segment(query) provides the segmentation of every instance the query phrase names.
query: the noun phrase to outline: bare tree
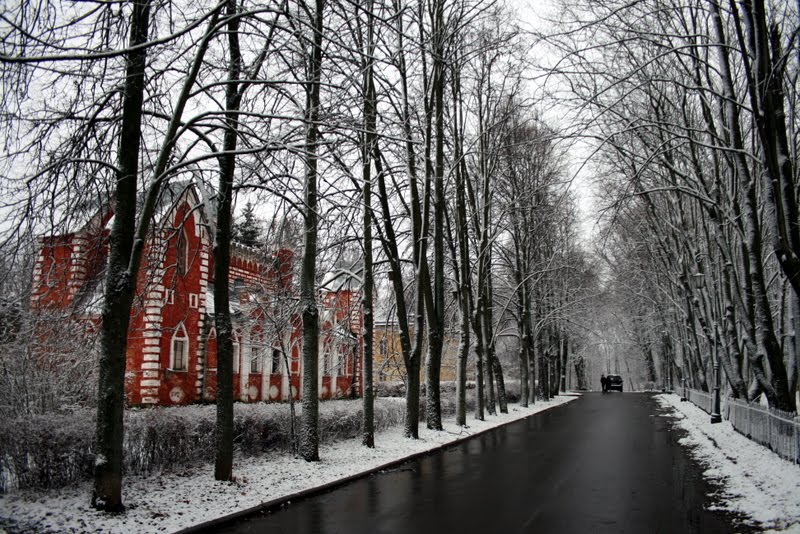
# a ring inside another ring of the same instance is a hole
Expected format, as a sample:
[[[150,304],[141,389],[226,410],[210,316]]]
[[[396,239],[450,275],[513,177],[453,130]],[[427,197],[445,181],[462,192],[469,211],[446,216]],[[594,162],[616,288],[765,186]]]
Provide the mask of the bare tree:
[[[137,48],[148,41],[150,8],[149,0],[134,3],[131,16],[130,37],[131,50],[127,52],[122,126],[119,140],[118,177],[114,203],[115,218],[109,238],[109,259],[102,319],[100,374],[98,384],[97,445],[92,506],[106,511],[115,512],[122,510],[122,466],[124,377],[128,327],[137,272],[129,270],[134,259],[132,255],[135,235],[137,182],[147,48]]]
[[[743,396],[746,380],[754,380],[750,395],[763,391],[772,406],[793,412],[796,362],[792,345],[779,343],[790,323],[774,319],[791,315],[794,289],[785,297],[770,290],[768,280],[778,278],[778,287],[794,287],[797,254],[794,243],[797,190],[786,185],[795,163],[788,131],[795,102],[785,98],[784,88],[797,86],[786,70],[797,56],[783,53],[786,12],[761,2],[728,3],[725,8],[711,0],[673,6],[655,0],[622,7],[606,2],[565,7],[571,23],[550,40],[566,52],[562,64],[591,85],[573,84],[570,91],[585,109],[597,111],[581,128],[597,138],[596,160],[614,196],[609,204],[614,215],[610,220],[624,236],[632,232],[631,216],[645,223],[648,235],[635,231],[637,246],[628,248],[628,259],[640,258],[639,269],[658,268],[647,276],[651,288],[668,297],[677,323],[652,327],[673,332],[669,339],[682,339],[681,372],[698,386],[719,388],[720,367],[735,395]],[[646,355],[661,336],[658,332],[638,333]],[[644,27],[653,38],[642,39]],[[714,380],[707,381],[713,366]]]
[[[364,124],[362,157],[363,235],[363,278],[362,307],[364,316],[362,350],[363,366],[363,417],[362,444],[374,449],[374,408],[373,359],[374,317],[373,309],[374,299],[374,272],[372,227],[373,223],[372,206],[372,158],[375,153],[377,132],[376,117],[377,111],[375,82],[374,84],[375,24],[374,5],[373,0],[366,0],[364,8],[367,17],[365,38],[363,44],[363,62]]]
[[[216,403],[217,415],[215,434],[216,447],[214,476],[215,480],[231,480],[233,463],[233,430],[234,426],[233,407],[233,332],[230,309],[230,295],[229,284],[231,233],[233,178],[235,169],[239,111],[242,97],[239,86],[242,58],[239,40],[239,23],[236,0],[228,0],[226,4],[228,49],[229,57],[228,77],[225,92],[226,129],[223,146],[224,155],[220,156],[219,185],[217,193],[216,227],[214,237],[214,295],[215,311],[214,318],[217,337],[218,387]]]
[[[305,157],[304,242],[300,280],[300,301],[303,330],[303,356],[302,405],[299,452],[306,461],[319,461],[319,409],[318,366],[319,314],[316,302],[316,278],[318,206],[317,191],[317,155],[319,139],[320,92],[323,52],[323,40],[324,0],[315,0],[313,11],[310,15],[311,33],[307,70],[305,117],[306,126]]]

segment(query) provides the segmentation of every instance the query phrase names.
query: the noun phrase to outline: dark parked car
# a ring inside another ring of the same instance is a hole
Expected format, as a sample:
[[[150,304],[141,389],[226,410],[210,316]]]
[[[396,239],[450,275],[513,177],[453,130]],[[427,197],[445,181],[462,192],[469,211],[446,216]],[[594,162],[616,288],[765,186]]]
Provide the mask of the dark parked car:
[[[607,388],[610,392],[610,390],[617,390],[621,392],[623,391],[623,380],[621,376],[617,375],[607,375]]]

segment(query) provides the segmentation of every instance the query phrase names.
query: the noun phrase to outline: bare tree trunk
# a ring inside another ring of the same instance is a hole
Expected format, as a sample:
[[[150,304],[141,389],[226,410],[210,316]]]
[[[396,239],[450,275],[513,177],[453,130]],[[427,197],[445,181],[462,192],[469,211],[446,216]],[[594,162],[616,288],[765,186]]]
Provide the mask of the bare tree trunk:
[[[466,426],[466,388],[467,367],[470,345],[470,323],[471,283],[469,245],[469,231],[466,202],[466,185],[465,181],[469,179],[468,170],[463,155],[464,124],[462,106],[460,78],[458,69],[454,69],[452,84],[453,98],[456,108],[453,119],[455,136],[454,143],[454,160],[456,164],[456,237],[458,253],[457,262],[454,256],[454,262],[458,287],[458,301],[461,313],[460,328],[460,338],[458,352],[456,386],[456,424],[460,426]]]
[[[519,242],[521,238],[519,224],[515,215],[517,210],[513,209],[512,213],[514,232],[515,266],[514,273],[516,286],[517,312],[517,327],[519,343],[518,352],[518,359],[520,379],[520,405],[526,408],[529,404],[529,345],[530,341],[526,327],[527,316],[524,277],[522,266],[522,248]]]
[[[434,227],[433,244],[434,254],[433,281],[433,307],[428,309],[428,354],[426,372],[426,422],[429,429],[442,430],[440,387],[441,362],[444,340],[444,294],[445,290],[444,267],[444,213],[446,209],[444,185],[444,139],[446,134],[444,124],[445,50],[444,0],[435,0],[431,11],[433,58],[432,86],[435,135],[434,176]]]
[[[119,178],[115,198],[115,216],[109,240],[109,258],[101,338],[102,355],[100,366],[97,432],[98,453],[92,503],[96,508],[113,511],[121,509],[121,457],[118,464],[107,468],[108,455],[117,450],[121,456],[123,436],[122,418],[128,325],[145,243],[151,220],[154,215],[162,183],[168,179],[167,169],[175,145],[182,116],[210,41],[216,30],[218,11],[214,11],[209,22],[208,29],[197,50],[191,69],[185,79],[159,151],[152,181],[149,185],[138,222],[136,218],[138,163],[147,47],[135,48],[126,55],[126,75],[122,130],[119,149]],[[131,45],[140,45],[147,42],[150,2],[146,0],[134,4],[131,22]],[[103,359],[113,362],[105,375]],[[120,391],[111,396],[111,384],[116,384]],[[118,418],[110,426],[105,423],[109,417]]]
[[[395,296],[401,348],[406,372],[406,409],[404,425],[404,435],[414,439],[418,439],[419,414],[420,362],[420,355],[419,344],[416,337],[412,348],[408,311],[402,275],[401,264],[396,235],[392,223],[392,218],[389,200],[379,147],[376,142],[374,162],[376,166],[377,180],[384,231],[382,245],[390,267],[389,276]]]
[[[684,272],[681,278],[684,296],[684,304],[686,323],[691,344],[691,347],[687,347],[688,354],[686,355],[689,366],[689,375],[692,380],[692,387],[698,388],[704,391],[708,391],[708,387],[705,370],[705,366],[700,356],[701,347],[699,337],[697,333],[697,323],[694,308],[691,303],[691,290],[689,287],[688,274]]]
[[[505,385],[502,367],[501,363],[496,355],[496,338],[494,334],[494,329],[493,306],[490,306],[487,310],[487,324],[490,326],[488,332],[491,337],[491,341],[487,344],[489,349],[487,355],[490,362],[492,372],[497,388],[497,402],[501,413],[508,413],[507,401]],[[487,286],[488,302],[492,303],[494,300],[494,295],[492,277],[490,276],[486,280]],[[488,257],[490,266],[492,256],[490,247]]]
[[[734,151],[732,155],[741,185],[744,202],[745,242],[747,246],[751,301],[755,314],[755,330],[758,352],[750,355],[752,368],[771,406],[786,411],[795,411],[795,401],[788,393],[788,378],[782,356],[781,348],[775,333],[767,291],[762,256],[762,232],[759,217],[759,208],[755,181],[747,164],[739,118],[739,110],[735,98],[735,90],[730,69],[727,49],[724,45],[726,41],[720,15],[720,9],[716,0],[709,0],[712,9],[713,21],[718,43],[718,52],[721,68],[723,94],[725,95],[726,117]],[[772,217],[773,227],[776,223],[774,210],[777,208],[772,184],[765,184],[767,195],[767,215]],[[746,9],[746,17],[751,35],[751,43],[755,38],[757,22],[753,20],[753,14]],[[771,380],[764,368],[763,361],[764,356],[770,364]],[[762,126],[764,118],[760,117],[756,106],[756,122]],[[756,0],[756,8],[764,4]],[[738,15],[734,11],[734,18],[738,24]],[[758,65],[755,70],[760,71],[764,65]],[[751,94],[756,88],[750,86]]]
[[[783,87],[785,70],[785,62],[780,40],[780,33],[777,26],[768,27],[765,0],[744,0],[742,4],[747,35],[747,42],[740,42],[741,50],[749,51],[753,58],[751,63],[747,54],[742,56],[746,67],[750,69],[749,88],[750,101],[761,146],[760,156],[766,172],[762,174],[763,193],[765,205],[764,214],[771,230],[770,235],[775,256],[796,294],[800,296],[800,213],[798,209],[797,192],[792,159],[789,150],[784,105]],[[733,10],[732,15],[738,20],[738,13]],[[776,387],[779,391],[783,388],[776,383]],[[773,380],[783,380],[780,376]]]
[[[543,400],[547,400],[548,396],[547,365],[547,347],[545,346],[545,336],[547,335],[545,330],[540,330],[540,331],[536,338],[537,351],[538,377],[538,394]]]
[[[800,336],[800,298],[796,294],[789,296],[789,308],[788,328],[790,335],[787,341],[788,350],[790,351],[790,357],[788,358],[787,369],[789,373],[789,389],[790,395],[795,396],[800,386],[800,354],[797,353],[800,351],[800,339],[797,338]]]
[[[97,418],[96,423],[96,456],[94,470],[94,481],[91,503],[94,508],[111,512],[123,511],[122,488],[124,385],[128,329],[137,273],[129,271],[136,227],[137,181],[147,49],[143,47],[130,49],[125,55],[126,75],[123,92],[122,124],[118,148],[118,175],[115,193],[115,215],[109,238],[109,256],[105,286],[105,299],[102,312],[101,355],[99,370]],[[132,47],[147,42],[149,25],[150,0],[134,1],[130,24],[130,43]]]
[[[490,318],[491,303],[489,299],[488,290],[486,286],[486,279],[483,279],[482,290],[484,294],[483,316],[481,322],[483,329],[485,371],[485,378],[487,393],[487,411],[489,415],[496,415],[497,413],[493,367],[493,356],[491,348],[492,338]],[[487,262],[484,272],[487,273],[486,277],[488,278],[489,267]]]
[[[414,237],[414,248],[415,266],[418,270],[417,309],[413,345],[410,325],[408,319],[408,309],[402,275],[401,262],[396,233],[392,224],[392,215],[379,148],[376,143],[375,161],[384,231],[382,245],[390,266],[389,276],[395,294],[401,346],[406,373],[406,409],[404,425],[404,435],[413,439],[419,438],[419,403],[421,355],[424,324],[424,307],[420,285],[424,270],[420,269],[421,250],[420,237],[424,231],[422,220],[422,208],[416,182],[417,178],[416,163],[412,133],[407,70],[405,58],[403,15],[406,7],[398,0],[394,0],[393,7],[395,14],[397,42],[396,66],[399,72],[399,80],[402,102],[402,126],[405,139],[405,158],[411,197],[412,230]]]
[[[574,365],[578,390],[583,390],[587,389],[586,379],[585,372],[585,362],[582,358],[575,360]]]
[[[293,391],[292,393],[293,386],[289,382],[288,391],[288,399],[290,422],[289,429],[290,445],[290,449],[293,456],[297,455],[298,444],[296,424],[296,406]],[[289,356],[291,353],[291,346],[285,346],[282,342],[282,354],[285,370],[290,376],[291,364]]]
[[[319,461],[319,388],[318,384],[319,316],[316,299],[316,269],[318,232],[317,195],[317,178],[320,105],[320,87],[321,83],[324,0],[315,0],[315,8],[313,14],[313,34],[308,69],[310,77],[306,87],[305,193],[304,216],[304,245],[300,281],[300,301],[303,330],[302,360],[303,364],[301,426],[299,434],[299,453],[307,461]]]
[[[520,405],[523,407],[528,407],[529,403],[529,365],[527,343],[527,339],[525,339],[524,324],[519,324],[523,322],[524,318],[518,321],[518,332],[522,334],[519,341],[518,354],[518,362],[520,377]]]
[[[714,212],[711,216],[715,229],[715,239],[717,247],[725,260],[722,269],[722,279],[720,283],[722,287],[722,307],[725,320],[725,336],[729,362],[726,368],[726,376],[732,389],[734,398],[747,398],[747,386],[742,375],[741,363],[743,358],[739,347],[740,327],[736,317],[733,293],[735,274],[730,251],[725,241],[721,223]],[[744,330],[749,330],[749,327],[741,326]],[[745,334],[749,339],[751,335]]]
[[[373,0],[366,0],[365,10],[367,15],[366,39],[364,55],[364,145],[362,150],[363,208],[363,233],[364,263],[362,303],[363,317],[363,400],[362,443],[365,447],[374,448],[374,398],[373,375],[374,319],[373,308],[374,288],[373,265],[371,159],[376,141],[376,95],[373,74],[374,38],[374,23]]]
[[[459,301],[461,309],[460,338],[458,350],[456,398],[456,424],[460,426],[466,426],[466,396],[467,386],[466,382],[468,357],[470,345],[469,308],[468,286],[462,281]],[[468,269],[464,260],[469,259],[462,254],[462,260],[460,264],[462,268],[462,276],[468,276]],[[466,242],[466,238],[462,241]]]
[[[562,352],[559,366],[561,379],[560,382],[560,392],[567,392],[566,375],[568,371],[567,365],[569,354],[569,338],[565,333],[562,340]]]
[[[536,386],[536,372],[537,354],[535,337],[533,331],[533,317],[534,315],[531,290],[526,282],[526,312],[527,320],[525,325],[528,349],[528,369],[529,385],[528,389],[529,399],[529,404],[534,404],[537,395]]]
[[[492,368],[497,386],[497,398],[499,409],[501,413],[508,413],[507,398],[504,377],[501,363],[495,354],[493,356],[493,361]]]
[[[236,160],[235,152],[237,147],[239,111],[241,96],[239,92],[239,83],[242,61],[239,39],[239,20],[236,0],[228,0],[226,5],[228,49],[229,54],[228,81],[226,88],[226,129],[224,135],[224,153],[220,158],[219,186],[217,196],[216,227],[214,247],[214,298],[215,308],[214,317],[217,336],[218,382],[215,439],[216,450],[214,476],[215,480],[227,481],[233,478],[234,421],[233,404],[233,360],[234,354],[232,321],[230,311],[230,301],[229,283],[233,182]]]
[[[485,417],[484,379],[485,363],[483,344],[483,338],[482,317],[483,297],[479,295],[471,317],[472,326],[475,337],[476,373],[476,419],[483,421]],[[477,278],[480,279],[480,273]]]
[[[657,379],[655,364],[651,346],[646,346],[643,351],[643,357],[646,364],[646,368],[647,372],[646,380],[649,382],[655,383]]]

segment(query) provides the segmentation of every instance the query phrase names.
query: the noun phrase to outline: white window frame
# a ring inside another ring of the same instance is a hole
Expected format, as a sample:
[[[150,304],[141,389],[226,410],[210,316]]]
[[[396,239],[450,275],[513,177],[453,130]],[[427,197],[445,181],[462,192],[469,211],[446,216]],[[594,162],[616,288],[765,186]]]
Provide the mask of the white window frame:
[[[189,304],[190,308],[198,308],[199,306],[199,295],[196,293],[190,293],[189,296]]]
[[[234,337],[233,346],[233,374],[239,373],[239,359],[241,348],[240,344]]]
[[[184,324],[180,323],[176,328],[171,340],[170,347],[170,370],[177,371],[188,371],[189,349],[189,339]],[[182,347],[182,352],[180,362],[177,358],[176,343],[181,343]],[[181,365],[176,364],[181,363]]]
[[[174,304],[174,290],[172,289],[165,289],[164,292],[164,296],[163,303],[166,304]]]

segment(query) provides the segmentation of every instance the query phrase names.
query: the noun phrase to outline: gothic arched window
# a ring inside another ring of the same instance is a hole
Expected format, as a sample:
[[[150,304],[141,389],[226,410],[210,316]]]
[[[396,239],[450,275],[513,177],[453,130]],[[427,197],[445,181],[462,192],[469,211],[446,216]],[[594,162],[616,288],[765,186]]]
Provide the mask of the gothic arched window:
[[[188,364],[188,357],[189,341],[187,333],[183,323],[180,323],[176,329],[173,335],[171,346],[170,369],[177,371],[183,371],[187,370]]]

